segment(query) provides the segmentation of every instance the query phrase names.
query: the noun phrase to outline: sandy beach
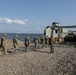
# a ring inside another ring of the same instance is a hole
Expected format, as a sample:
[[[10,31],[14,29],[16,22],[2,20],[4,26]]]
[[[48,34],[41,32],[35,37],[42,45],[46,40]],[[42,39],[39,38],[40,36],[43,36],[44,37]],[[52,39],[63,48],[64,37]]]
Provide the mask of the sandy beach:
[[[36,52],[34,46],[33,42],[32,44],[30,44],[29,50],[28,48],[28,52],[24,52],[24,47],[25,49],[24,42],[20,41],[18,41],[19,45],[19,49],[17,53],[13,53],[9,52],[11,51],[13,47],[12,40],[7,40],[7,43],[8,53],[9,51],[8,55],[1,55],[0,58],[0,75],[76,75],[76,48],[72,47],[55,47],[54,53],[50,53],[50,48],[42,48],[44,49],[40,48],[42,49],[39,48]]]

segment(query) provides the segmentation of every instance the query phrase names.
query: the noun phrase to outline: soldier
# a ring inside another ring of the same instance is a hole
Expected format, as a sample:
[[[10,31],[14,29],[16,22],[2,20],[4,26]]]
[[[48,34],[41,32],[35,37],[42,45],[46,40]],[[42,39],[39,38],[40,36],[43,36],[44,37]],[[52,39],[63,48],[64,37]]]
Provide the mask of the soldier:
[[[13,48],[14,46],[13,52],[17,52],[18,46],[18,39],[17,41],[18,37],[16,34],[15,37],[13,39]]]
[[[4,34],[3,35],[1,39],[1,47],[3,50],[3,54],[9,54],[7,52],[6,41],[6,36],[8,35]]]
[[[37,34],[36,37],[34,37],[35,49],[37,50],[38,45],[39,41],[39,38]]]
[[[50,51],[50,53],[54,53],[54,41],[55,41],[53,37],[51,40]]]
[[[29,39],[29,42],[28,47],[29,47],[31,42],[30,41],[30,37],[31,36],[27,35]]]
[[[26,52],[29,46],[30,42],[30,40],[29,35],[27,35],[25,39],[25,50]]]
[[[49,43],[49,38],[50,37],[46,36],[45,41],[46,47],[48,47]]]
[[[43,34],[40,40],[41,40],[41,47],[43,48],[45,44],[45,39]]]

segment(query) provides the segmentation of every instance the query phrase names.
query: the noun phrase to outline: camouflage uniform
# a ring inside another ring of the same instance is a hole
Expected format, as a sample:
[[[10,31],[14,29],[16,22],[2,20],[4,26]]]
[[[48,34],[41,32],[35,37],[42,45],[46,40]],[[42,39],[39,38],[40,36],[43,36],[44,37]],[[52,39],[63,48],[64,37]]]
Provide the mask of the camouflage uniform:
[[[54,53],[54,42],[55,42],[54,38],[52,38],[50,48],[50,53]]]
[[[16,34],[15,37],[13,39],[13,48],[14,46],[13,52],[16,52],[18,48],[18,39],[17,41],[18,36]]]
[[[6,43],[6,34],[3,34],[3,37],[1,39],[1,47],[3,50],[3,54],[7,54],[7,50]]]
[[[50,49],[50,53],[54,53],[54,44],[55,43],[51,42]]]
[[[39,41],[39,37],[36,35],[35,39],[34,37],[35,49],[37,50],[38,45]]]
[[[46,36],[45,41],[46,47],[48,47],[49,43],[49,38],[50,37]]]
[[[25,39],[25,50],[26,52],[29,46],[30,42],[30,40],[29,35],[27,35]]]
[[[43,48],[45,44],[45,39],[43,34],[40,40],[41,40],[41,47]]]

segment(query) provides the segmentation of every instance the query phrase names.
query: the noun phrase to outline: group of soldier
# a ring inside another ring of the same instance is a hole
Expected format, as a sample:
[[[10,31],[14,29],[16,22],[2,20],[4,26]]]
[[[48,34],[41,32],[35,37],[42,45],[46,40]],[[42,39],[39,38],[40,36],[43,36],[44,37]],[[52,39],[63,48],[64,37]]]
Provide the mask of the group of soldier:
[[[40,44],[40,48],[42,48],[46,46],[47,47],[49,47],[49,39],[47,35],[46,39],[43,34],[40,39],[37,34],[34,38],[35,50],[39,49],[38,48],[38,44]],[[1,38],[1,42],[0,47],[2,50],[2,52],[0,53],[5,54],[9,54],[7,52],[6,39],[7,34],[3,34],[3,36]],[[16,36],[13,38],[13,48],[12,52],[15,52],[13,53],[17,52],[18,48],[18,35],[14,35]],[[29,35],[28,34],[25,38],[25,43],[24,41],[25,49],[24,51],[27,52],[31,42],[30,39]]]
[[[45,47],[45,43],[47,48],[48,46],[49,48],[49,37],[47,35],[46,39],[43,34],[40,39],[37,34],[34,38],[33,43],[34,41],[35,46],[35,50],[39,49],[38,48],[38,45],[41,44],[40,48],[41,48]],[[25,48],[26,53],[28,49],[28,47],[29,47],[31,42],[30,39],[29,35],[28,34],[25,38],[25,44],[24,42]]]

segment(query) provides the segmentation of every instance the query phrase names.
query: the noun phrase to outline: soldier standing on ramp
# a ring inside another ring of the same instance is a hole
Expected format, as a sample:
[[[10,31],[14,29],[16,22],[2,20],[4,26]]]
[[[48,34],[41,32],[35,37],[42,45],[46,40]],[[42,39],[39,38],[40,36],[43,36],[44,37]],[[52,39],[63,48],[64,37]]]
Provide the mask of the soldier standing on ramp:
[[[18,39],[17,41],[18,37],[16,34],[15,37],[13,39],[13,48],[14,46],[13,52],[17,52],[18,46]]]
[[[3,54],[9,54],[7,52],[6,41],[6,36],[8,35],[4,34],[3,35],[1,39],[1,47],[3,50]]]
[[[29,35],[27,35],[25,39],[25,50],[27,53],[28,46],[29,48],[30,40]]]
[[[40,40],[41,40],[41,48],[43,48],[45,44],[45,39],[43,34]]]
[[[34,38],[35,47],[36,51],[38,46],[39,40],[39,38],[37,34]]]

